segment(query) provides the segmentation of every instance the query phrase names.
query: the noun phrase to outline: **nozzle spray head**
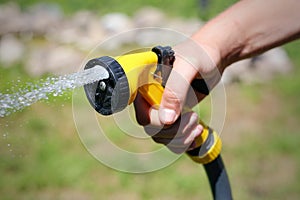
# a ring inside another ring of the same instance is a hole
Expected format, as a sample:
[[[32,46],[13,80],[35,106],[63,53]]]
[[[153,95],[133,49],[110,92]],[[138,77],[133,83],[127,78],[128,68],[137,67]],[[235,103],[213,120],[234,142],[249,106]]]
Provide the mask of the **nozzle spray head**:
[[[113,58],[106,56],[102,57],[89,60],[84,69],[92,68],[98,66],[102,66],[107,70],[109,74],[109,78],[105,79],[89,84],[85,85],[84,88],[86,95],[90,103],[94,109],[98,112],[103,115],[110,115],[119,111],[123,110],[128,104],[129,96],[130,96],[129,85],[126,75],[123,69],[117,61]]]

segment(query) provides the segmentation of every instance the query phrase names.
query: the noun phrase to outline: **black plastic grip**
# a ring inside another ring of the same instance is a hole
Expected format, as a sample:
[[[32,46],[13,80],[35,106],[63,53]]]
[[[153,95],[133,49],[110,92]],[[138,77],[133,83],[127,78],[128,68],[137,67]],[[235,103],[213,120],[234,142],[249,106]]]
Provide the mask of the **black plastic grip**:
[[[209,88],[208,88],[206,83],[204,79],[194,79],[191,84],[191,85],[193,88],[195,90],[200,93],[207,95],[208,95],[210,91],[209,92]]]

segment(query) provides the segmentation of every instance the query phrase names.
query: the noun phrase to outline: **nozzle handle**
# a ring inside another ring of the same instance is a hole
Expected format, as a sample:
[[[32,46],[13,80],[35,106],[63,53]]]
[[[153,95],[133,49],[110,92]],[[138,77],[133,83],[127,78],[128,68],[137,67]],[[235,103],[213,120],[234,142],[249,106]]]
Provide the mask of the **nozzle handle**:
[[[153,106],[157,106],[160,104],[164,89],[166,83],[172,68],[173,64],[175,60],[174,51],[169,46],[165,47],[157,46],[151,50],[156,53],[158,57],[157,67],[154,73],[162,79],[156,79],[158,83],[150,83],[142,86],[138,89],[141,94],[146,100],[149,104]],[[195,148],[192,150],[186,152],[191,158],[193,160],[198,163],[205,164],[210,162],[217,158],[221,152],[222,144],[221,140],[216,132],[205,124],[205,123],[199,120],[199,124],[203,125],[203,132],[194,140],[194,144]],[[197,91],[204,94],[208,95],[209,91],[204,80],[202,79],[194,79],[192,83],[192,87]]]

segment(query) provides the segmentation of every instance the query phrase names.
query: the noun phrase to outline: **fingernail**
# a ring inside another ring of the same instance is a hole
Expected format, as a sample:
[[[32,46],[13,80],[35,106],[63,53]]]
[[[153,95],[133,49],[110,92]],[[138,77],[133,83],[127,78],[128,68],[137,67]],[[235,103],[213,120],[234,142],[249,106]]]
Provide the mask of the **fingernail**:
[[[175,120],[176,116],[176,112],[174,110],[168,109],[161,109],[160,116],[160,121],[161,119],[162,123],[167,124],[172,124]]]
[[[194,112],[191,116],[191,121],[190,119],[191,122],[198,121],[198,115],[195,113]]]
[[[199,132],[199,133],[196,137],[200,135],[201,134],[203,130],[203,126],[199,124],[198,124],[196,128]]]

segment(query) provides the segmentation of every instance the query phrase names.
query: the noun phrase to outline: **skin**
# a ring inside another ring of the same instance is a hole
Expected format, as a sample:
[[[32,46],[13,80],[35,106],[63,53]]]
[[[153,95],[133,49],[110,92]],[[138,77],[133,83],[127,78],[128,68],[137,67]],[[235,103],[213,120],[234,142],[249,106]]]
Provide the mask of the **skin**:
[[[212,89],[218,82],[227,66],[238,61],[264,52],[275,47],[299,38],[300,34],[300,4],[299,0],[242,0],[232,6],[207,23],[199,30],[187,41],[179,44],[175,47],[176,57],[172,71],[167,82],[159,110],[155,110],[145,101],[141,95],[138,95],[135,101],[136,115],[138,123],[144,126],[147,133],[149,133],[156,142],[164,144],[172,151],[176,153],[180,153],[193,148],[193,140],[202,133],[203,127],[198,124],[198,117],[196,113],[192,112],[181,114],[182,108],[187,105],[190,107],[196,103],[189,104],[187,100],[190,96],[191,91],[190,84],[193,79],[200,76],[206,79],[209,88]],[[206,96],[196,92],[197,104]]]

